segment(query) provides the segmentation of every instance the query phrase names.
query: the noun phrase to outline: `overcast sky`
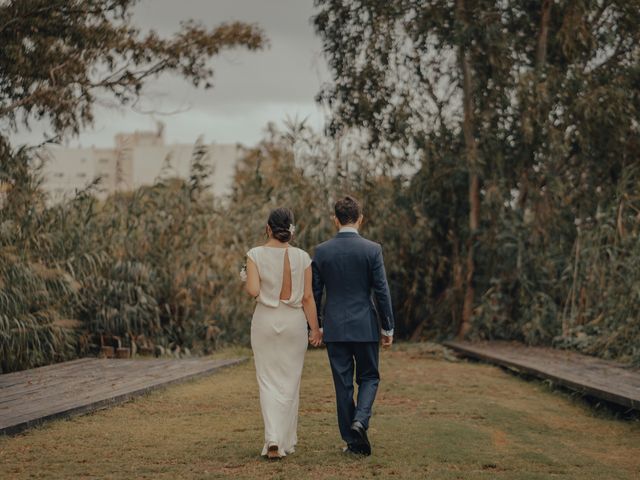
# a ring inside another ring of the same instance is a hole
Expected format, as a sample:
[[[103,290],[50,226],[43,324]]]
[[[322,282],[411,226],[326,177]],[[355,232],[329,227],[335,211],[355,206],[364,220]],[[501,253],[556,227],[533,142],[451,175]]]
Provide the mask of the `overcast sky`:
[[[136,8],[134,22],[144,29],[153,29],[166,36],[177,31],[181,20],[196,19],[211,27],[225,21],[236,20],[259,24],[265,31],[270,43],[269,49],[251,53],[240,50],[226,53],[213,60],[215,70],[212,90],[198,90],[179,78],[166,76],[149,84],[145,97],[138,107],[145,111],[156,111],[160,113],[143,114],[131,110],[96,107],[96,124],[68,142],[70,146],[112,146],[114,133],[138,130],[155,130],[156,121],[165,122],[165,136],[168,143],[192,143],[202,134],[206,142],[254,144],[261,139],[264,127],[270,120],[280,124],[288,117],[302,119],[307,117],[310,125],[320,129],[324,124],[325,110],[315,104],[314,97],[323,82],[330,78],[321,51],[321,44],[309,20],[314,12],[312,0],[141,0]],[[42,141],[44,128],[35,124],[31,132],[20,131],[15,139],[20,143],[34,144]]]

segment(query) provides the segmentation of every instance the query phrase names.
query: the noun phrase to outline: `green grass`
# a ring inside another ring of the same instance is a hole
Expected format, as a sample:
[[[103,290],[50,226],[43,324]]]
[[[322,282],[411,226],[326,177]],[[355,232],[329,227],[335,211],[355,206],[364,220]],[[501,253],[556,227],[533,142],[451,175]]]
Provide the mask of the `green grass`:
[[[485,364],[446,361],[432,356],[429,349],[419,345],[402,345],[381,355],[382,379],[370,431],[374,454],[369,458],[357,459],[343,456],[334,411],[333,388],[325,350],[308,352],[303,378],[298,451],[280,462],[268,462],[259,456],[263,435],[253,363],[249,362],[203,379],[157,391],[120,406],[68,420],[55,421],[15,437],[0,437],[0,478],[199,478],[344,479],[348,478],[511,479],[573,478],[578,479],[640,479],[640,422],[618,420],[605,411],[597,412],[581,401],[553,391],[540,382],[528,382]],[[217,355],[251,354],[247,351],[235,349]]]

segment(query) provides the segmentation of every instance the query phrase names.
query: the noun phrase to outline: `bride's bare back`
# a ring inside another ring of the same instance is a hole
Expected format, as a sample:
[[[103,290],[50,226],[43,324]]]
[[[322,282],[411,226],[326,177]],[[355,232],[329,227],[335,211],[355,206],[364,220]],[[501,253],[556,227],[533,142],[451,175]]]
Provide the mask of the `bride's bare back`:
[[[288,300],[291,298],[292,290],[292,286],[291,269],[288,250],[286,248],[284,256],[284,263],[283,272],[282,285],[280,294],[279,298],[282,300]]]

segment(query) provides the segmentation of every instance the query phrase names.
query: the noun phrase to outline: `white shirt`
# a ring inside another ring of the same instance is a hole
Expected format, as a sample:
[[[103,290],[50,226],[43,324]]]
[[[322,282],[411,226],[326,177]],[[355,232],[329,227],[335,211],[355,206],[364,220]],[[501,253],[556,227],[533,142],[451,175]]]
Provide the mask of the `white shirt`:
[[[357,228],[353,227],[345,226],[341,226],[339,230],[339,233],[354,233],[358,234],[359,233]],[[381,329],[381,331],[382,335],[390,337],[393,337],[394,333],[394,329],[388,330]]]

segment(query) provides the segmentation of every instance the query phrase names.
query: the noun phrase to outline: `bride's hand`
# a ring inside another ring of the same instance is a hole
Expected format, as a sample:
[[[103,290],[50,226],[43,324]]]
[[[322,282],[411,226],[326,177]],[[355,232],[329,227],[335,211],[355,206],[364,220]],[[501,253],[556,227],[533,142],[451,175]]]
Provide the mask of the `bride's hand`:
[[[313,347],[319,347],[322,343],[322,332],[319,328],[317,329],[311,330],[309,337],[309,341]]]

